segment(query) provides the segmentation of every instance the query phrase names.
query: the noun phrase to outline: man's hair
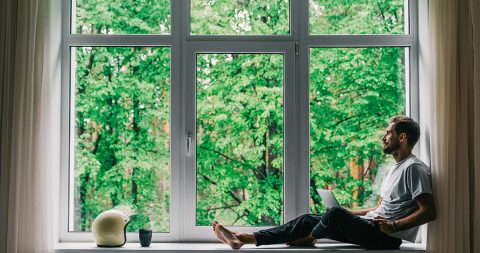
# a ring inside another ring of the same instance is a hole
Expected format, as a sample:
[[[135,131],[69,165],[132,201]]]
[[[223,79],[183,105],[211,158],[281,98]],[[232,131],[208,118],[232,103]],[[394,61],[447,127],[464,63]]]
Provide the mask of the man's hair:
[[[402,115],[397,115],[399,116],[394,116],[390,118],[389,123],[393,123],[394,125],[393,130],[394,128],[397,133],[398,134],[405,133],[407,137],[407,142],[409,146],[413,148],[414,146],[417,142],[420,136],[420,128],[417,122],[410,118]]]

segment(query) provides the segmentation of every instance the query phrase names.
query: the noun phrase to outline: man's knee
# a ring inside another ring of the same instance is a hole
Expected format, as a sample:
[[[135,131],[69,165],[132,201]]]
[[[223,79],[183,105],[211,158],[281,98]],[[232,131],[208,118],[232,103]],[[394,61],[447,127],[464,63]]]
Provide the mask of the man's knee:
[[[332,207],[322,216],[322,220],[323,224],[328,225],[338,224],[341,221],[345,220],[345,219],[349,214],[347,210],[341,207]]]
[[[310,222],[314,220],[315,220],[315,219],[314,215],[310,214],[304,214],[298,217],[299,222],[300,221],[303,222]]]
[[[350,212],[342,207],[333,207],[329,209],[329,212],[331,212],[333,216],[338,217],[342,217],[349,216],[350,214]]]
[[[320,220],[319,216],[314,215],[310,214],[306,214],[299,216],[296,220],[296,224],[300,225],[303,227],[308,226],[306,227],[311,227],[313,228]]]
[[[310,214],[302,214],[304,215],[300,215],[299,218],[302,219],[307,219],[312,215]]]

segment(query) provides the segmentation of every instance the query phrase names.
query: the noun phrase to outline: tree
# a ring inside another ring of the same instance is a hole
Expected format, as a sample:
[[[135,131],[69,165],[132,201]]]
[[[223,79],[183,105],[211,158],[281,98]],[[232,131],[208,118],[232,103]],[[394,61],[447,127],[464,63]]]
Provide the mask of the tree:
[[[276,54],[242,54],[210,55],[198,55],[197,106],[197,225],[209,225],[216,216],[225,223],[245,225],[269,225],[282,223],[283,201],[283,56]]]
[[[88,231],[94,218],[103,211],[119,205],[131,206],[136,213],[127,229],[131,232],[143,227],[151,227],[157,231],[169,231],[170,146],[169,129],[170,107],[170,48],[83,47],[74,49],[76,58],[75,117],[75,169],[74,188],[75,214],[74,229],[78,231]],[[102,33],[162,33],[169,25],[169,1],[95,1],[77,0],[76,32],[89,34]]]

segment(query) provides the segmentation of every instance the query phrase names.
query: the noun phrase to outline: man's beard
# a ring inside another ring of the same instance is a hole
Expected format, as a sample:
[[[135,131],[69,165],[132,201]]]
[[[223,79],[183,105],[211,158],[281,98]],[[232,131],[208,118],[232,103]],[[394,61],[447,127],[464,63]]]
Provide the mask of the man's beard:
[[[390,144],[386,147],[384,147],[383,152],[387,154],[392,154],[394,151],[399,149],[400,148],[400,144],[397,142],[395,142]]]

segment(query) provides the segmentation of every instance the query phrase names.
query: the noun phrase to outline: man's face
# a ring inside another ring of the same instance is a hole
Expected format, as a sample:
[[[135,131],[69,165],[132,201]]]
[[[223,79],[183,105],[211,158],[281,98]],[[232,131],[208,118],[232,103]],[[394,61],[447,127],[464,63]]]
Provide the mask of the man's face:
[[[387,129],[385,134],[382,139],[384,145],[383,148],[384,153],[388,154],[392,154],[392,153],[400,148],[400,144],[399,137],[396,132],[394,128],[395,128],[394,123],[390,123]]]

